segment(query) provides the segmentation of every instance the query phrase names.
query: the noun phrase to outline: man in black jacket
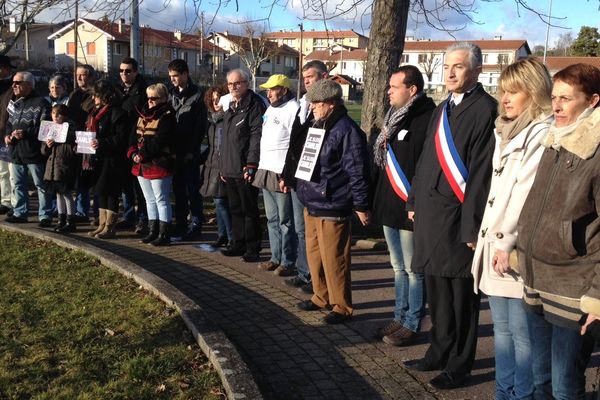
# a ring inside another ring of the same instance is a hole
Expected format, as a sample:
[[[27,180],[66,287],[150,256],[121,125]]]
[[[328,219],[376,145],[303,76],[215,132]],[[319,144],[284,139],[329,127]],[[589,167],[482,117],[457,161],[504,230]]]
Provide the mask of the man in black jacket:
[[[378,332],[379,336],[386,343],[398,346],[405,346],[414,342],[425,310],[424,285],[424,274],[412,272],[411,266],[414,243],[412,223],[405,212],[390,212],[390,210],[405,210],[407,197],[426,135],[426,131],[435,103],[423,93],[424,82],[422,74],[415,66],[407,65],[398,68],[390,77],[388,94],[391,106],[385,117],[383,126],[374,146],[375,178],[376,182],[373,198],[373,219],[376,224],[382,225],[395,277],[395,307],[393,320]]]
[[[12,216],[7,217],[5,221],[14,223],[27,222],[29,201],[28,190],[28,171],[31,175],[38,192],[39,212],[39,227],[50,227],[52,223],[52,212],[51,201],[44,188],[43,178],[45,169],[45,160],[41,153],[41,147],[37,137],[41,121],[50,119],[50,106],[48,102],[34,91],[35,80],[32,74],[28,72],[18,72],[14,75],[12,83],[13,95],[8,106],[9,117],[3,134],[5,144],[9,146],[12,161],[9,166],[11,178],[15,195],[15,202]]]
[[[251,185],[259,162],[262,127],[262,116],[267,108],[262,99],[249,88],[249,78],[245,71],[236,69],[227,73],[227,84],[232,97],[229,109],[225,113],[224,119],[220,165],[220,174],[226,182],[227,193],[232,221],[232,236],[231,245],[221,252],[227,256],[241,256],[245,262],[257,262],[259,258],[261,234],[258,204],[258,189]]]
[[[177,127],[175,134],[176,165],[173,180],[173,186],[175,197],[175,218],[176,222],[175,231],[172,236],[172,240],[191,240],[200,238],[203,220],[203,208],[202,197],[199,192],[200,184],[200,146],[206,132],[207,118],[207,112],[203,99],[203,94],[198,86],[194,84],[189,76],[189,69],[187,63],[181,59],[175,59],[169,63],[168,67],[170,80],[173,85],[170,91],[169,100],[176,113]],[[191,220],[188,226],[188,213],[191,213]]]
[[[139,116],[138,109],[140,112],[147,102],[146,90],[147,84],[138,70],[139,66],[137,61],[130,57],[126,57],[121,62],[119,69],[119,74],[121,82],[119,88],[122,95],[122,108],[127,114],[129,122],[129,128],[132,132]],[[148,234],[148,226],[145,200],[139,183],[132,174],[129,174],[126,181],[126,185],[122,193],[123,220],[116,225],[120,228],[131,229],[135,228],[135,233],[142,235]],[[134,206],[137,201],[137,212]]]
[[[492,159],[495,141],[493,132],[497,111],[497,103],[477,81],[482,68],[481,48],[469,43],[458,43],[447,49],[444,64],[446,86],[451,93],[448,99],[440,104],[434,112],[427,131],[427,138],[419,161],[408,201],[409,216],[414,222],[415,247],[412,263],[412,271],[425,273],[425,284],[431,316],[430,345],[423,359],[404,363],[409,368],[421,371],[443,370],[430,383],[438,389],[450,389],[462,386],[469,377],[475,357],[480,297],[474,293],[471,264],[488,193],[492,170]]]
[[[8,118],[8,105],[13,94],[12,87],[12,69],[16,68],[11,63],[10,58],[3,54],[0,58],[0,135],[4,132]],[[12,208],[11,200],[12,198],[12,190],[10,181],[9,166],[10,157],[8,148],[3,141],[0,146],[0,214],[7,214]]]

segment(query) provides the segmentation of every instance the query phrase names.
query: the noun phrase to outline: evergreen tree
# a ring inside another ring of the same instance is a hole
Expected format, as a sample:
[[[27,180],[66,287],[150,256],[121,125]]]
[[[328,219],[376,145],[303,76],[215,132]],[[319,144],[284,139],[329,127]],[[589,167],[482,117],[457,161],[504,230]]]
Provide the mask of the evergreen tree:
[[[600,56],[600,33],[598,32],[598,28],[594,27],[582,26],[578,36],[573,43],[572,48],[572,55],[577,56]]]

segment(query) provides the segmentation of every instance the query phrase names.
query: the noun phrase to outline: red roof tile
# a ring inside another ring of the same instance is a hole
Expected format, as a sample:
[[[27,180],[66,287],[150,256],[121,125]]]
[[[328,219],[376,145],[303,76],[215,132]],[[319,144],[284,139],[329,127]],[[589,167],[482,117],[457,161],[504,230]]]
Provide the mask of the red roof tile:
[[[492,50],[517,50],[524,46],[528,47],[527,40],[468,40],[468,42],[478,45],[483,50],[491,51]],[[418,41],[406,41],[404,47],[404,51],[438,51],[442,52],[451,45],[460,42],[464,42],[464,40],[456,41],[439,41],[422,40]]]
[[[546,58],[546,64],[549,70],[554,71],[558,71],[563,69],[571,65],[579,63],[583,63],[592,65],[600,68],[600,57],[557,57],[553,56]],[[541,61],[543,60],[542,56],[537,58]]]
[[[305,58],[307,60],[335,61],[339,61],[341,59],[346,60],[350,60],[367,61],[367,49],[360,49],[346,50],[345,48],[340,56],[340,51],[335,51],[331,52],[331,54],[329,50],[316,50],[308,54]]]
[[[346,38],[351,37],[355,38],[360,37],[369,38],[351,30],[347,30],[339,31],[331,30],[333,31],[303,31],[303,39],[318,38]],[[300,39],[300,31],[289,31],[287,32],[275,32],[265,33],[265,36],[271,39]]]

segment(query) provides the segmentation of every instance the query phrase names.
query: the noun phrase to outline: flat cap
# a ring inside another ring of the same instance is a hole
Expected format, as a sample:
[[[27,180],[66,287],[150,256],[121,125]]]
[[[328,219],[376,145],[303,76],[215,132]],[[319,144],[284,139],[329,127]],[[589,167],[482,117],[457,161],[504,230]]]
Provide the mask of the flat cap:
[[[308,91],[306,97],[307,101],[312,102],[320,102],[332,100],[338,100],[342,99],[343,94],[341,86],[336,82],[332,80],[327,79],[323,79],[318,81],[314,83]]]

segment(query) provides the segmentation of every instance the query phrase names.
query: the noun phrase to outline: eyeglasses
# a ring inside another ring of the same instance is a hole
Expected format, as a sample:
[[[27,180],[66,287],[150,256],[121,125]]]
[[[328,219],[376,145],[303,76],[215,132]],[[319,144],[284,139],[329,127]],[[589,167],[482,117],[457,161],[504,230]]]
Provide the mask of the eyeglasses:
[[[119,69],[119,71],[120,73],[129,74],[132,72],[132,69]]]
[[[242,85],[243,83],[247,83],[249,81],[244,80],[244,81],[233,82],[229,82],[227,83],[228,87],[234,87]]]
[[[15,85],[19,86],[20,85],[24,83],[26,81],[12,81],[12,84]]]
[[[147,98],[149,102],[150,101],[156,101],[162,98],[160,97],[156,97],[152,96]]]

